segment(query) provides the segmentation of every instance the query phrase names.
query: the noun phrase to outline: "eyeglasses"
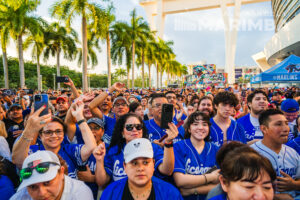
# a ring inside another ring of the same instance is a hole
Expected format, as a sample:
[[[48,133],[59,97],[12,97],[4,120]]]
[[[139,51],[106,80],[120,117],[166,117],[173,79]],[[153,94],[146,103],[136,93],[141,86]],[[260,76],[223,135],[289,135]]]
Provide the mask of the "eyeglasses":
[[[121,103],[123,104],[114,104],[115,107],[126,106],[128,105],[125,103]]]
[[[35,170],[39,173],[42,174],[46,173],[49,169],[50,168],[50,164],[57,165],[59,166],[59,164],[54,162],[46,162],[40,163],[35,165],[35,162],[32,162],[27,165],[30,167],[26,168],[25,168],[21,170],[20,171],[20,181],[22,181],[24,179],[29,179],[27,178],[31,177],[32,173],[33,173],[33,169],[37,169]]]
[[[143,126],[143,124],[126,124],[125,127],[127,131],[132,131],[135,126],[136,130],[142,130]]]
[[[101,130],[99,129],[103,127],[98,126],[96,127],[90,127],[90,130],[93,131],[93,130],[96,131]]]
[[[154,108],[161,108],[163,104],[160,104],[158,103],[152,106]]]
[[[63,130],[59,129],[53,131],[51,130],[43,131],[42,133],[47,137],[49,137],[53,135],[54,133],[58,136],[64,135],[63,134]]]

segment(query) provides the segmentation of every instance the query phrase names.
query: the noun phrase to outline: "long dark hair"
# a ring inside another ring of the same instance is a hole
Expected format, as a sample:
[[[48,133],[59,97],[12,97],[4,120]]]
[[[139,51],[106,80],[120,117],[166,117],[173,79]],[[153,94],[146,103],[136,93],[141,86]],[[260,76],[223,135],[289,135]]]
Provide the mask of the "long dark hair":
[[[143,121],[139,116],[133,113],[127,113],[119,118],[115,125],[112,136],[111,142],[107,150],[107,151],[114,146],[118,146],[118,154],[120,153],[124,145],[125,143],[126,145],[126,141],[122,134],[125,126],[125,124],[128,118],[133,117],[137,118],[143,126],[142,132],[143,131],[142,137],[148,139],[148,135],[147,130]]]
[[[198,111],[197,111],[193,113],[188,117],[186,124],[185,122],[184,126],[185,132],[184,138],[187,139],[189,139],[191,136],[191,132],[189,131],[190,127],[194,122],[199,120],[199,118],[207,123],[208,123],[209,127],[211,125],[209,116],[206,114],[202,112]],[[210,130],[209,128],[209,132],[208,134],[205,138],[204,141],[209,141],[210,135]]]

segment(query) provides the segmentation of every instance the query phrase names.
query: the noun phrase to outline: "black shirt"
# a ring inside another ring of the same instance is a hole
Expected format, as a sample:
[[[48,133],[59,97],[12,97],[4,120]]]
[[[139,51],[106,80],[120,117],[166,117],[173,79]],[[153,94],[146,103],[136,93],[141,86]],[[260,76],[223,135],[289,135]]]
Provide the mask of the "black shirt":
[[[6,139],[9,145],[10,150],[12,150],[13,145],[16,139],[16,137],[13,137],[13,132],[19,130],[24,130],[24,121],[23,121],[19,123],[16,122],[10,119],[3,119],[3,121],[5,124],[6,129],[7,133],[7,135],[8,135]]]
[[[122,200],[134,200],[134,198],[133,198],[131,193],[129,189],[128,182],[127,180],[123,193]],[[151,192],[148,198],[148,200],[155,200],[155,193],[153,185],[152,184]]]

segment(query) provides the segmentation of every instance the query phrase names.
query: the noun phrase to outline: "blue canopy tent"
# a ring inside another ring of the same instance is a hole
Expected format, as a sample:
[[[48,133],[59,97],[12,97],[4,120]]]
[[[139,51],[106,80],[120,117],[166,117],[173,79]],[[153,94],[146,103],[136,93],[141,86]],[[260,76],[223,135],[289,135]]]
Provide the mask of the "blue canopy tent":
[[[300,57],[298,57],[294,55],[290,55],[289,57],[284,60],[280,63],[265,71],[251,78],[251,84],[263,83],[264,82],[278,83],[295,82],[300,82]]]

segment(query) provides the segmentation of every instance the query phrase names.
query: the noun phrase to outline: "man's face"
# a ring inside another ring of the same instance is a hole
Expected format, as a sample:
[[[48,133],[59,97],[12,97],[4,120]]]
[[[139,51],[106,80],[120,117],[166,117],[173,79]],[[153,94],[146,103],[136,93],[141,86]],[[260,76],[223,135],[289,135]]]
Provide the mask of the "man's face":
[[[147,106],[147,99],[145,98],[144,97],[141,101],[141,105],[143,106]]]
[[[121,99],[120,99],[114,103],[113,107],[113,111],[115,114],[115,115],[119,117],[125,115],[123,114],[127,114],[129,112],[129,108],[125,101]]]
[[[89,123],[88,125],[92,132],[95,138],[96,142],[99,142],[101,139],[104,133],[104,128],[102,128],[98,125],[94,123]]]
[[[288,140],[289,130],[288,121],[285,117],[285,116],[280,114],[276,114],[276,115],[269,116],[269,120],[268,125],[262,125],[260,126],[263,133],[264,133],[264,137],[268,137],[269,140],[273,142],[271,143],[278,144],[285,144]]]
[[[69,106],[67,102],[63,100],[59,100],[59,102],[58,100],[56,105],[57,107],[57,111],[60,113],[66,113],[68,110]]]
[[[162,106],[163,104],[167,104],[168,102],[166,98],[162,97],[160,98],[155,98],[152,103],[151,110],[152,108],[152,112],[151,112],[154,118],[155,119],[159,121],[161,120]]]
[[[64,183],[64,167],[61,167],[61,168],[60,172],[59,170],[56,177],[50,181],[39,183],[34,184],[27,187],[27,190],[29,194],[33,200],[42,200],[46,199],[49,200],[53,200],[60,199],[61,196],[64,188],[63,189]]]
[[[288,121],[288,122],[292,122],[296,119],[299,114],[299,112],[294,112],[290,113],[284,112],[284,115]]]
[[[167,100],[169,104],[173,104],[175,106],[177,102],[177,99],[175,94],[174,93],[170,93],[166,95]]]
[[[223,118],[228,118],[232,115],[234,107],[233,105],[229,104],[220,103],[216,106],[217,110],[217,115],[219,115]]]
[[[54,149],[59,147],[61,144],[64,138],[64,134],[63,127],[60,123],[56,122],[49,122],[43,129],[43,131],[40,137],[44,146],[50,149]]]
[[[56,109],[56,104],[57,106],[56,100],[50,100],[50,102]]]
[[[252,100],[253,101],[248,103],[248,104],[251,109],[252,112],[257,115],[258,114],[259,114],[263,111],[267,109],[268,105],[268,101],[266,96],[261,93],[257,93],[259,94],[256,94]]]
[[[10,117],[12,120],[17,119],[23,118],[22,117],[22,109],[18,107],[13,107],[10,111]]]
[[[111,96],[107,96],[107,99],[106,97],[100,107],[101,109],[101,111],[106,111],[111,109],[112,105]]]
[[[281,102],[282,98],[281,100],[281,95],[278,93],[272,97],[273,102],[274,101]]]
[[[200,112],[203,112],[209,116],[210,116],[213,111],[213,105],[211,100],[209,99],[203,99],[200,103],[198,109]]]
[[[143,187],[147,185],[151,179],[153,175],[154,171],[154,160],[151,158],[137,158],[124,165],[124,169],[126,174],[127,174],[129,182],[137,187]]]

